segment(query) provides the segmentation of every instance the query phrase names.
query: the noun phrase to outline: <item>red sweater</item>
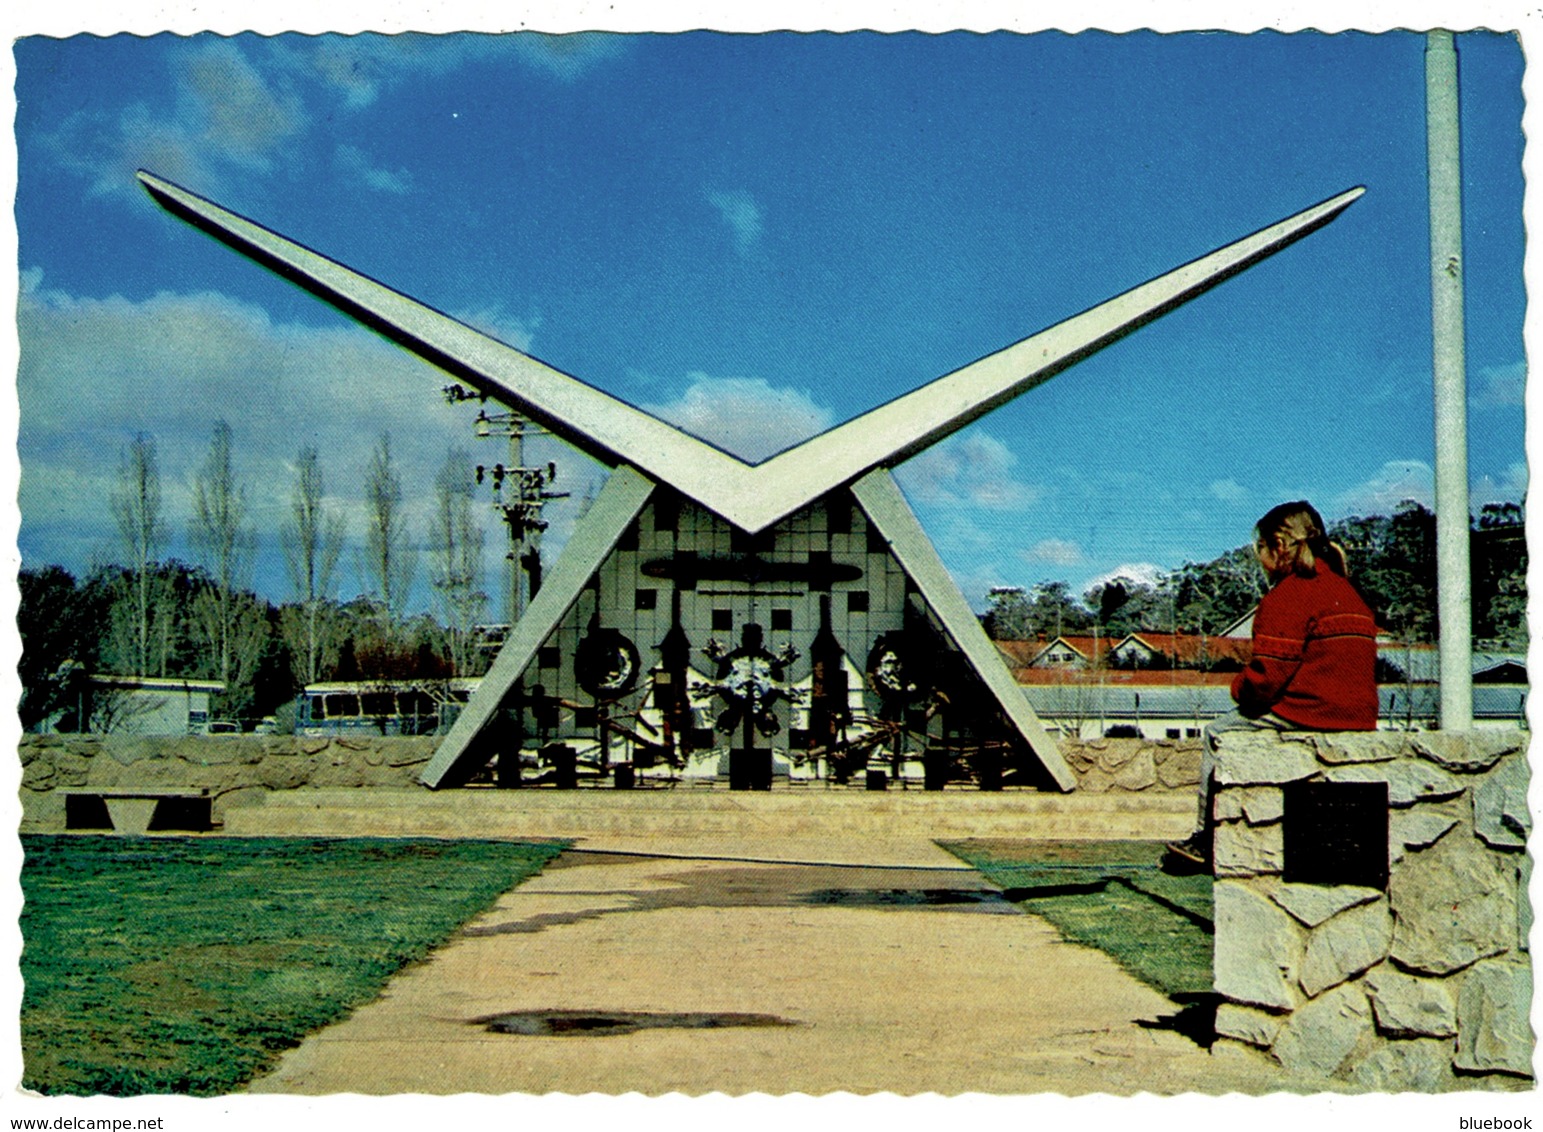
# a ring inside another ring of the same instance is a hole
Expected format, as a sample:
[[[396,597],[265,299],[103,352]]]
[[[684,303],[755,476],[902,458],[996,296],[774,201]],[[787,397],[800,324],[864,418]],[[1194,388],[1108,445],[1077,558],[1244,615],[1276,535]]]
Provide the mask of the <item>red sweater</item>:
[[[1318,730],[1373,730],[1376,726],[1379,701],[1375,676],[1376,628],[1370,609],[1348,581],[1320,562],[1312,578],[1290,573],[1261,599],[1254,618],[1252,661],[1232,682],[1232,694],[1244,716],[1257,717],[1269,711],[1303,728]]]

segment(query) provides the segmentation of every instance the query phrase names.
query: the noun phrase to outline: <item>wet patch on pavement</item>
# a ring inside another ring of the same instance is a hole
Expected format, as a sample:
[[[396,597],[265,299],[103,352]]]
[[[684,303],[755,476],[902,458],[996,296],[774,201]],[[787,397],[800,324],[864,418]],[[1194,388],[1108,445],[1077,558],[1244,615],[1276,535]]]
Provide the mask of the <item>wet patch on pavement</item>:
[[[664,1012],[544,1010],[514,1012],[471,1020],[473,1024],[485,1026],[491,1032],[522,1036],[590,1037],[630,1034],[645,1029],[718,1029],[732,1027],[781,1027],[796,1026],[802,1023],[768,1014],[721,1012]]]
[[[462,934],[472,937],[527,933],[608,916],[669,909],[755,907],[831,907],[934,911],[957,914],[1020,914],[1020,910],[986,879],[965,870],[917,869],[771,863],[673,869],[650,877],[660,888],[607,890],[589,889],[542,893],[546,896],[609,898],[621,904],[532,914],[521,919],[467,927]],[[565,868],[649,862],[650,858],[610,856],[599,858],[565,854],[557,860]]]

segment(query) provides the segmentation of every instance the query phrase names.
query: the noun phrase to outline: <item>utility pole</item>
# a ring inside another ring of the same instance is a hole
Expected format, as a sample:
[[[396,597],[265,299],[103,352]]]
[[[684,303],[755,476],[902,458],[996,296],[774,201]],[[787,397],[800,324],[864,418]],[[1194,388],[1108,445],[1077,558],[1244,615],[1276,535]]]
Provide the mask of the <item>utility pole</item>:
[[[1471,598],[1464,322],[1464,303],[1458,79],[1458,64],[1453,33],[1445,30],[1428,31],[1425,57],[1432,300],[1438,615],[1439,619],[1440,725],[1443,730],[1467,730],[1472,728]]]
[[[495,508],[506,526],[509,542],[505,618],[511,632],[541,585],[541,536],[549,524],[541,517],[546,502],[567,497],[568,493],[548,490],[557,477],[555,461],[538,467],[525,465],[524,440],[529,436],[549,434],[515,412],[488,413],[480,409],[473,428],[479,438],[502,436],[508,440],[508,464],[478,465],[474,474],[478,485],[491,480]],[[486,398],[457,384],[444,387],[443,394],[449,403]]]

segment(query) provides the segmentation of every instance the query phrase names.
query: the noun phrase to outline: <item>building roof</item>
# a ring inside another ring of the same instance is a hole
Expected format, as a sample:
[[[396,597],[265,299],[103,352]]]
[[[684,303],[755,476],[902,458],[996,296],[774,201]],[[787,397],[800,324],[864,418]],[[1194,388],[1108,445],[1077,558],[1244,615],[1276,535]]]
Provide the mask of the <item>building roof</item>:
[[[172,677],[155,677],[114,674],[92,674],[88,677],[91,683],[98,686],[161,692],[204,692],[217,693],[225,690],[225,684],[221,681]]]
[[[1195,664],[1204,660],[1212,662],[1225,659],[1247,664],[1252,655],[1252,638],[1155,632],[1143,630],[1128,635],[1114,647],[1119,648],[1129,641],[1135,641],[1179,664]]]

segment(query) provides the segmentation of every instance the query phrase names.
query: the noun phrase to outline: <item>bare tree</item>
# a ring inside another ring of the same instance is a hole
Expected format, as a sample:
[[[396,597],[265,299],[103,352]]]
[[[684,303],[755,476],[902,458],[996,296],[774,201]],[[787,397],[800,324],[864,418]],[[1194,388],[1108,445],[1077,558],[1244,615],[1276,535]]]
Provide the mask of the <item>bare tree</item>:
[[[245,490],[237,483],[232,462],[232,429],[223,419],[216,422],[209,452],[195,482],[195,514],[190,540],[210,578],[210,585],[195,601],[195,617],[207,648],[212,674],[230,688],[237,664],[237,642],[251,633],[249,627],[237,625],[239,620],[250,613],[237,600],[238,593],[247,588],[255,544],[255,531],[245,525],[246,507]]]
[[[471,458],[461,449],[451,449],[435,481],[435,507],[429,538],[432,561],[431,583],[447,629],[453,675],[469,675],[472,667],[472,643],[476,621],[489,600],[482,588],[484,533],[473,517],[473,486],[466,470]]]
[[[161,486],[154,438],[146,433],[138,433],[122,456],[117,486],[112,494],[111,503],[126,571],[119,584],[112,620],[120,641],[119,658],[138,675],[163,674],[164,665],[166,649],[156,647],[165,634],[161,623],[169,616],[161,583],[154,570],[166,544],[167,532],[161,513]]]
[[[391,457],[389,434],[383,434],[373,452],[366,480],[366,496],[369,524],[366,534],[365,565],[374,594],[379,603],[383,638],[388,642],[394,639],[416,571],[418,557],[408,541],[405,517],[402,508],[402,487]]]
[[[335,626],[328,607],[343,539],[342,518],[324,507],[325,485],[316,447],[303,447],[299,454],[296,478],[291,497],[291,514],[281,530],[281,540],[297,605],[285,608],[282,619],[282,631],[292,650],[296,675],[304,685],[318,681],[329,657],[335,652]]]

